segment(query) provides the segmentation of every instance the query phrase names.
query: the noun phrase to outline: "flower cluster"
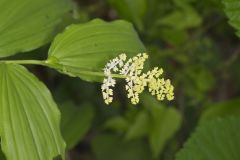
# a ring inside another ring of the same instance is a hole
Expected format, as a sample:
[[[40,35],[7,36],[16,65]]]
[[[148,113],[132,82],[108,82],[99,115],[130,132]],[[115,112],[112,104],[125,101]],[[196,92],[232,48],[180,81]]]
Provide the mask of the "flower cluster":
[[[148,87],[149,92],[153,95],[159,100],[163,100],[165,99],[170,100],[174,100],[174,88],[171,84],[170,79],[164,80],[166,79],[160,77],[163,73],[163,69],[156,67],[152,70],[145,73],[141,72],[143,71],[144,63],[149,56],[145,53],[139,53],[136,57],[131,58],[126,61],[127,57],[126,54],[121,54],[117,57],[111,60],[105,65],[104,72],[105,77],[101,88],[106,105],[107,104],[111,103],[113,99],[113,88],[117,82],[113,79],[113,75],[122,75],[125,79],[127,83],[125,87],[128,93],[127,95],[131,100],[131,104],[137,104],[139,101],[139,95],[144,91],[145,87]]]
[[[109,87],[114,87],[116,83],[116,81],[112,78],[111,71],[115,72],[119,71],[119,68],[122,68],[126,59],[126,55],[124,54],[122,54],[117,57],[113,59],[108,63],[106,65],[104,69],[104,74],[107,78],[104,79],[101,87],[103,95],[103,99],[104,99],[106,104],[108,104],[112,102],[113,98],[113,90]]]

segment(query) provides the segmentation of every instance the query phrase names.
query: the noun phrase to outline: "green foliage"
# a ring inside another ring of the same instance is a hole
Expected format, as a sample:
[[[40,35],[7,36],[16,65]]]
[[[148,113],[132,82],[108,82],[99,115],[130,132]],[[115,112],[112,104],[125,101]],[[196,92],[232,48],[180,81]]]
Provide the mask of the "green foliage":
[[[108,129],[116,132],[124,132],[128,129],[129,125],[129,121],[124,117],[118,116],[114,116],[116,117],[111,118],[106,122],[105,123],[103,127],[104,129]]]
[[[211,160],[215,159],[220,160],[236,160],[240,159],[240,155],[239,151],[240,145],[240,135],[238,134],[240,129],[240,118],[234,117],[235,118],[231,117],[229,118],[219,119],[202,124],[191,137],[184,146],[184,147],[177,155],[177,156],[176,160]]]
[[[103,73],[97,74],[91,72],[102,72],[102,69],[107,61],[111,58],[116,56],[122,53],[132,54],[134,55],[139,52],[144,52],[145,48],[142,43],[139,39],[131,24],[127,22],[121,20],[112,22],[111,23],[105,22],[99,19],[97,19],[90,22],[83,24],[72,25],[67,28],[64,32],[56,37],[49,51],[49,55],[48,62],[50,66],[58,70],[63,73],[67,74],[71,76],[78,76],[83,79],[90,81],[97,80],[101,80]]]
[[[124,139],[127,141],[142,140],[143,138],[147,138],[150,145],[150,148],[153,154],[153,157],[157,158],[160,154],[167,143],[176,133],[179,129],[181,125],[182,118],[180,114],[176,109],[172,108],[168,108],[164,105],[160,103],[153,97],[147,94],[143,94],[143,108],[135,113],[135,111],[130,111],[131,113],[127,112],[124,116],[120,117],[115,117],[107,121],[104,126],[105,129],[109,129],[116,132],[120,133],[124,133]]]
[[[178,8],[177,9],[177,10],[170,13],[164,17],[156,21],[158,22],[155,22],[159,25],[163,25],[164,26],[173,28],[175,30],[182,30],[197,27],[201,24],[202,20],[201,16],[196,12],[192,6],[185,2],[180,2],[175,0],[175,2]]]
[[[82,105],[84,106],[79,107],[70,102],[64,104],[59,107],[62,114],[62,118],[61,127],[63,137],[66,142],[68,150],[74,147],[83,137],[87,132],[89,129],[91,125],[92,120],[94,115],[94,111],[91,105],[87,104]]]
[[[51,41],[53,37],[56,33],[56,28],[61,22],[61,18],[66,12],[70,10],[70,5],[68,0],[39,0],[35,1],[29,0],[10,0],[12,1],[4,0],[0,0],[0,19],[1,23],[0,30],[0,57],[4,57],[9,56],[15,54],[19,52],[23,52],[30,51],[39,47]]]
[[[1,144],[0,159],[19,160],[65,159],[65,150],[67,159],[76,160],[80,159],[113,160],[149,160],[153,159],[172,160],[184,142],[197,126],[197,129],[181,151],[177,155],[177,160],[188,159],[200,160],[211,159],[224,160],[240,159],[238,152],[240,145],[238,134],[240,118],[227,118],[231,116],[239,116],[240,73],[239,68],[239,40],[234,34],[233,28],[226,21],[224,10],[231,24],[240,36],[240,4],[239,0],[168,0],[115,0],[97,1],[75,0],[73,5],[70,0],[39,0],[35,1],[25,0],[0,0],[0,58],[0,100],[0,128]],[[103,103],[100,84],[96,83],[89,83],[72,77],[79,77],[83,80],[91,81],[100,81],[103,77],[103,68],[108,60],[124,52],[130,57],[146,50],[149,55],[148,65],[149,69],[154,66],[163,67],[165,73],[164,77],[171,79],[175,88],[175,100],[168,103],[163,102],[159,103],[153,97],[143,94],[141,103],[132,107],[125,98],[124,86],[118,82],[114,94],[114,102],[107,108]],[[22,66],[17,64],[31,64],[42,65],[42,67],[29,67],[30,71],[34,72],[35,77]],[[57,103],[61,104],[58,109],[48,90],[37,78],[43,80],[52,92]],[[65,26],[71,24],[62,33],[58,34]],[[13,54],[29,51],[29,54]],[[60,75],[54,69],[69,76]],[[52,68],[53,70],[42,68],[43,66]],[[62,113],[60,126],[60,114],[59,109]],[[117,16],[124,20],[116,20]],[[72,5],[74,9],[69,13]]]
[[[8,64],[0,63],[0,84],[1,82],[0,91],[1,98],[0,105],[0,125],[1,147],[5,155],[8,160],[22,160],[31,159],[36,160],[51,159],[59,155],[64,157],[65,149],[65,144],[61,136],[59,127],[60,123],[60,113],[48,89],[34,76],[26,70],[23,66],[12,64]]]
[[[149,125],[150,129],[149,130],[149,140],[152,152],[153,152],[154,157],[157,157],[162,152],[163,148],[169,139],[173,137],[173,136],[180,127],[181,125],[181,121],[182,119],[180,113],[173,108],[167,108],[163,105],[159,104],[156,100],[149,96],[145,95],[145,103],[144,105],[150,109],[151,119]]]
[[[240,21],[239,17],[240,13],[240,4],[239,0],[222,0],[225,6],[225,12],[229,19],[229,23],[237,30],[237,34],[240,38]]]
[[[51,67],[63,73],[73,76],[78,76],[86,80],[98,80],[103,77],[102,68],[106,61],[110,58],[123,52],[131,54],[145,51],[145,48],[139,39],[131,24],[124,21],[117,21],[110,23],[97,19],[85,24],[81,24],[69,26],[64,33],[57,36],[50,48],[49,53],[49,58],[45,61],[32,60],[0,61],[1,69],[0,75],[1,79],[1,100],[1,125],[0,132],[2,149],[7,159],[47,159],[60,158],[65,159],[65,144],[60,134],[59,123],[59,112],[46,87],[21,66],[14,64],[36,64]],[[58,1],[53,0],[49,1],[41,0],[34,2],[25,0],[8,2],[4,0],[0,0],[0,4],[2,8],[0,12],[0,19],[3,25],[0,26],[0,47],[0,56],[4,57],[12,55],[18,52],[26,52],[37,48],[51,41],[58,30],[57,27],[60,27],[72,20],[65,19],[66,22],[61,22],[62,17],[70,8],[70,2],[64,0]],[[69,149],[75,146],[83,137],[89,129],[94,115],[93,109],[91,105],[81,108],[73,107],[68,105],[62,107],[62,133]],[[14,8],[11,13],[8,12],[10,8]]]
[[[129,140],[141,138],[148,135],[150,127],[149,129],[149,126],[150,122],[151,124],[149,114],[145,111],[140,111],[136,116],[133,122],[129,128],[126,134],[126,140]]]
[[[147,1],[145,0],[112,0],[108,0],[109,4],[116,10],[121,17],[126,19],[135,23],[137,27],[141,30],[143,29],[143,19],[146,13],[147,7]]]

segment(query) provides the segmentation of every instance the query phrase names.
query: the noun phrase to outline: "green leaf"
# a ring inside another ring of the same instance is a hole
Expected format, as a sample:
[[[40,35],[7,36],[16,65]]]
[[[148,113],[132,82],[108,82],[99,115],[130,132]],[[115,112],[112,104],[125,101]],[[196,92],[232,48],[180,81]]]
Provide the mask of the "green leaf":
[[[101,135],[95,136],[91,144],[93,149],[93,153],[95,154],[96,160],[145,160],[152,160],[151,155],[151,153],[147,147],[147,145],[142,141],[123,141],[120,136],[115,135],[111,134],[105,134]]]
[[[149,139],[151,147],[154,157],[156,157],[160,154],[168,140],[174,136],[174,135],[180,127],[181,125],[182,118],[179,112],[175,109],[171,107],[170,108],[166,108],[165,106],[161,104],[153,97],[149,95],[144,95],[144,106],[149,109],[151,114],[149,135]]]
[[[24,52],[32,50],[37,48],[49,42],[53,37],[56,31],[56,28],[61,21],[61,18],[70,8],[69,2],[66,0],[39,0],[35,1],[31,0],[10,0],[12,1],[4,0],[0,0],[0,23],[1,21],[0,30],[0,57],[4,57],[12,55],[18,52]]]
[[[135,23],[137,27],[141,30],[143,29],[143,22],[142,22],[146,12],[147,8],[147,4],[146,0],[112,0],[108,0],[109,4],[118,12],[119,16]]]
[[[145,111],[140,111],[136,116],[135,120],[134,120],[133,124],[129,125],[129,128],[126,134],[126,137],[124,137],[128,140],[136,139],[141,138],[147,135],[148,135],[149,127],[150,123],[149,118],[149,114]]]
[[[217,103],[208,105],[206,110],[203,113],[201,117],[201,122],[205,122],[204,121],[213,119],[219,117],[224,117],[232,115],[240,115],[240,99],[232,99],[234,100],[230,100]]]
[[[212,121],[205,123],[198,127],[196,131],[187,142],[184,146],[184,148],[177,154],[176,159],[177,160],[239,160],[240,158],[240,154],[239,150],[240,146],[240,133],[239,135],[240,129],[240,118],[238,117],[233,118],[232,116],[231,118],[227,117],[229,118],[220,119]]]
[[[130,23],[120,20],[109,23],[104,21],[97,19],[84,24],[70,25],[63,33],[57,36],[50,48],[48,61],[49,65],[61,72],[67,74],[71,76],[78,76],[83,79],[91,81],[96,80],[101,80],[102,78],[103,70],[102,70],[105,64],[109,59],[114,57],[122,53],[126,53],[132,55],[136,55],[137,53],[145,51],[145,47],[144,47],[135,31]],[[91,72],[100,72],[100,76],[98,76]]]
[[[23,66],[11,64],[0,63],[0,125],[1,147],[3,152],[8,160],[49,160],[59,155],[61,155],[64,160],[65,144],[60,134],[60,113],[49,91],[42,82],[39,81],[36,77],[26,70]]]
[[[74,147],[83,137],[87,132],[90,129],[92,120],[93,120],[94,115],[94,111],[92,106],[88,104],[85,104],[80,107],[75,106],[73,103],[69,102],[59,107],[61,111],[62,115],[62,121],[61,125],[63,137],[67,144],[67,148],[70,149]]]
[[[240,1],[238,0],[223,0],[223,1],[225,8],[225,12],[228,18],[229,18],[229,23],[237,30],[237,34],[240,38],[240,17],[239,19],[240,15]]]

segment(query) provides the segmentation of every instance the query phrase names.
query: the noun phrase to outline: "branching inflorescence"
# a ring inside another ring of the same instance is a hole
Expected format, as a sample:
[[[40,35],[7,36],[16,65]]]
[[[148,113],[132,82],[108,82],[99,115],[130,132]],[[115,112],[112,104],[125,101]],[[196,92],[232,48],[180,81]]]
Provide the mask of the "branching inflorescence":
[[[153,95],[160,101],[165,99],[170,100],[174,100],[174,88],[171,83],[169,79],[165,80],[165,79],[161,77],[163,73],[163,69],[156,67],[152,70],[147,72],[148,73],[143,73],[144,63],[148,56],[146,53],[140,53],[134,57],[127,60],[126,54],[121,54],[117,57],[111,60],[105,65],[104,72],[105,77],[103,83],[101,87],[103,95],[103,98],[106,104],[110,104],[113,99],[113,88],[116,84],[116,80],[112,78],[115,74],[122,75],[125,79],[127,83],[125,87],[128,93],[127,97],[131,99],[131,104],[137,104],[139,101],[139,95],[144,91],[145,87],[148,87],[148,91]]]

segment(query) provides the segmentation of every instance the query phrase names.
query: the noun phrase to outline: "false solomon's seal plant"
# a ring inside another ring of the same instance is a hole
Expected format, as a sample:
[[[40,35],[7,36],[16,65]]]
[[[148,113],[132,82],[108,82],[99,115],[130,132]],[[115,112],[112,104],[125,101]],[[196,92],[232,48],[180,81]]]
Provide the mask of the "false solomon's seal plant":
[[[148,89],[151,94],[156,96],[158,100],[164,100],[165,98],[168,100],[173,100],[174,96],[173,89],[175,88],[171,84],[169,79],[165,80],[166,79],[160,77],[163,73],[163,69],[156,67],[152,70],[151,70],[146,73],[141,73],[144,67],[144,63],[148,56],[146,53],[140,53],[134,57],[127,60],[126,54],[121,54],[107,63],[104,69],[104,75],[107,77],[103,79],[103,83],[101,87],[104,100],[106,104],[112,103],[113,97],[113,91],[111,87],[115,87],[116,81],[113,77],[121,78],[125,78],[127,83],[125,87],[128,93],[127,97],[131,99],[131,104],[137,104],[139,101],[139,94],[143,92],[145,87],[148,87]],[[117,76],[122,75],[124,76]]]
[[[34,75],[27,70],[23,65],[39,65],[51,68],[73,77],[78,77],[89,82],[105,80],[102,88],[104,100],[108,105],[112,100],[112,91],[111,87],[115,85],[115,78],[121,78],[125,79],[127,83],[126,88],[128,95],[134,105],[140,101],[138,95],[147,87],[151,94],[156,96],[160,101],[167,97],[168,101],[173,99],[173,87],[168,80],[160,78],[163,71],[159,67],[144,73],[143,70],[144,61],[148,58],[147,54],[138,54],[136,57],[136,53],[143,53],[146,51],[136,32],[131,24],[125,21],[119,20],[112,22],[108,22],[98,19],[85,23],[69,25],[62,33],[58,34],[56,28],[60,28],[67,23],[62,23],[62,17],[71,10],[71,3],[67,0],[38,0],[34,1],[30,0],[0,0],[0,59],[0,80],[0,127],[1,149],[7,160],[49,160],[59,157],[65,160],[65,152],[68,141],[65,142],[60,131],[60,113],[58,108],[47,87]],[[49,43],[51,43],[48,53],[47,59],[41,60],[15,60],[6,58],[17,53],[25,52],[34,50]],[[107,63],[112,58],[116,58]],[[103,72],[104,65],[107,64]],[[127,57],[133,57],[128,60]]]

